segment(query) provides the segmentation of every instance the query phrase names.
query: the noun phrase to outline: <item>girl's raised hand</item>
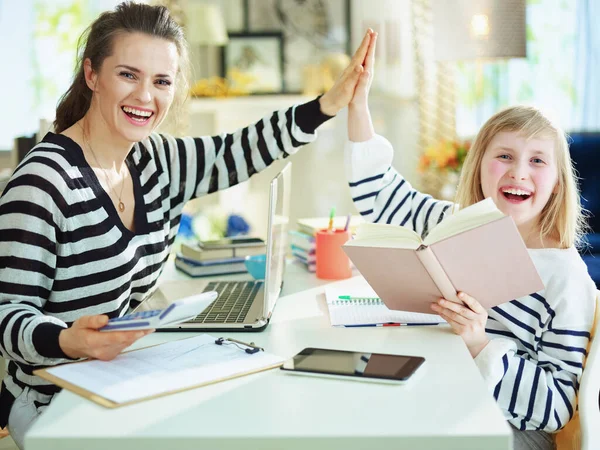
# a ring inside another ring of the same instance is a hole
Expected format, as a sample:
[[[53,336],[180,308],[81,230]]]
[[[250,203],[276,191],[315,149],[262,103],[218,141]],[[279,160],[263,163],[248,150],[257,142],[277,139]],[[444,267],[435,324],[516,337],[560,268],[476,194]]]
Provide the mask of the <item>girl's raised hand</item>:
[[[333,86],[319,99],[321,110],[324,114],[332,116],[336,115],[340,110],[349,105],[355,94],[355,90],[365,71],[366,60],[368,53],[372,47],[376,38],[376,33],[369,29],[363,39],[359,47],[353,56],[350,63],[344,70]]]
[[[431,303],[431,308],[448,322],[456,334],[460,335],[466,344],[474,359],[489,342],[485,332],[485,328],[488,316],[487,312],[476,299],[461,291],[458,295],[459,299],[464,302],[466,306],[457,303],[443,298],[439,299],[436,303]]]
[[[126,348],[142,337],[143,337],[155,330],[101,332],[97,330],[108,323],[108,316],[104,315],[95,315],[93,316],[84,316],[78,319],[68,328],[61,331],[59,335],[59,344],[64,353],[71,358],[83,358],[88,357],[107,361],[113,359]]]

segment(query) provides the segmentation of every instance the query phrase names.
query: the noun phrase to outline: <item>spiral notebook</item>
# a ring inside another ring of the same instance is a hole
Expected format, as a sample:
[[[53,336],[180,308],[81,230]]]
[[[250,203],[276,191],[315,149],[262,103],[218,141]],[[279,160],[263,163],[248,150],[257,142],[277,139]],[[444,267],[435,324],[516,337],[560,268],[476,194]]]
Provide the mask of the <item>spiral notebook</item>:
[[[392,310],[387,308],[370,286],[354,286],[348,288],[342,286],[328,287],[325,292],[331,325],[337,327],[395,326],[404,325],[435,325],[446,322],[439,315]]]

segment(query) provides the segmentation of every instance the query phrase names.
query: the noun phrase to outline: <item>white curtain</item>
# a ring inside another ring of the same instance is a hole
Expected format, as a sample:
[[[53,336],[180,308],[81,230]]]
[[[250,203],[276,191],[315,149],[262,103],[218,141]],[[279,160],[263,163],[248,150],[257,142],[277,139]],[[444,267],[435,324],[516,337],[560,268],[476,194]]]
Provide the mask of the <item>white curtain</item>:
[[[574,67],[574,77],[576,88],[576,100],[573,110],[573,130],[590,131],[600,131],[600,31],[597,26],[600,21],[600,3],[596,0],[577,0],[577,22],[575,43],[576,47],[576,59]]]

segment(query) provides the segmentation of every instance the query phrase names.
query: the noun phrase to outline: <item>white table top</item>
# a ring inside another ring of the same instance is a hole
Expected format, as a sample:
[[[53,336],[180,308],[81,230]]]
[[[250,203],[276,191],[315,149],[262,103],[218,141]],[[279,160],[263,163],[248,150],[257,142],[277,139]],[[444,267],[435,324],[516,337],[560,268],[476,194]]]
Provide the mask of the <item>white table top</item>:
[[[418,449],[510,449],[512,440],[510,429],[491,395],[487,390],[472,359],[460,337],[453,334],[448,326],[365,328],[334,328],[330,326],[323,292],[326,281],[317,279],[293,262],[288,267],[283,297],[279,299],[270,325],[262,333],[224,333],[242,340],[252,340],[270,352],[289,358],[307,346],[425,356],[426,362],[422,375],[407,385],[390,385],[294,376],[273,370],[113,410],[104,408],[67,391],[61,391],[25,437],[27,450],[76,449],[206,449],[379,449],[397,448]],[[157,333],[144,337],[135,348],[170,340],[193,336],[193,333]],[[188,278],[168,268],[162,276],[168,279]],[[316,286],[302,292],[305,286]]]

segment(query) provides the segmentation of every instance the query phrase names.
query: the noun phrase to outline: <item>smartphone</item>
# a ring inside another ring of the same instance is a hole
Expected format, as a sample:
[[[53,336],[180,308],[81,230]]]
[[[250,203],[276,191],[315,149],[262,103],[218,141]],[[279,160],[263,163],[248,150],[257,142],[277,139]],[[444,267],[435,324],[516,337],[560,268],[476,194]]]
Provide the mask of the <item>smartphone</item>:
[[[199,246],[204,249],[224,248],[245,247],[264,246],[265,244],[264,240],[260,238],[256,237],[232,237],[215,240],[203,241],[199,242]]]
[[[294,374],[341,378],[364,381],[370,381],[397,384],[407,383],[423,365],[425,361],[424,357],[375,353],[356,352],[316,348],[306,348],[292,358],[285,362],[281,368],[284,372]]]

